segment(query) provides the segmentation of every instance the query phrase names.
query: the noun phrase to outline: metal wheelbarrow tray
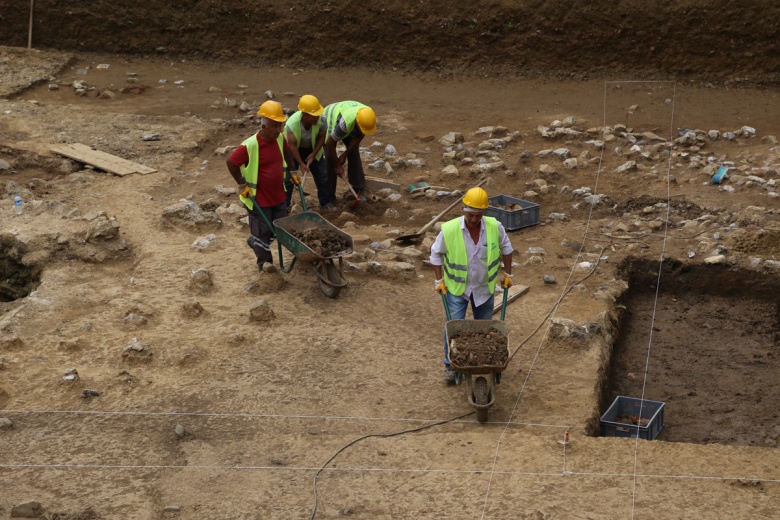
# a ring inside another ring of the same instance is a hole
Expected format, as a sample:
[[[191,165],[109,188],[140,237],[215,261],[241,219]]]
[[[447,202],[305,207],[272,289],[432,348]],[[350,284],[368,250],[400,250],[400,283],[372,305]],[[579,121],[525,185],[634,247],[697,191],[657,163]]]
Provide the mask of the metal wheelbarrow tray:
[[[452,338],[463,332],[471,332],[484,333],[495,330],[506,339],[507,361],[501,365],[459,366],[454,363],[449,358],[450,349],[448,349],[448,360],[452,369],[456,372],[456,382],[460,383],[461,379],[465,379],[467,384],[467,394],[469,402],[475,409],[478,422],[486,422],[488,418],[488,410],[495,403],[496,385],[500,382],[501,372],[505,370],[509,360],[508,356],[509,330],[507,324],[500,320],[462,320],[450,320],[445,324],[446,344],[450,347]],[[486,378],[485,374],[493,375]]]
[[[289,272],[297,260],[307,264],[311,264],[318,278],[318,282],[322,291],[326,296],[333,297],[337,296],[340,290],[347,285],[348,281],[343,273],[343,257],[352,253],[355,245],[351,236],[329,222],[317,213],[307,211],[299,214],[281,218],[274,221],[274,225],[278,242],[293,254],[294,258],[286,270],[280,257],[280,266],[284,272]],[[320,255],[294,236],[293,233],[302,233],[311,229],[324,229],[335,233],[347,243],[347,247],[343,250],[334,255],[326,257]],[[339,259],[338,267],[334,264],[334,259]]]

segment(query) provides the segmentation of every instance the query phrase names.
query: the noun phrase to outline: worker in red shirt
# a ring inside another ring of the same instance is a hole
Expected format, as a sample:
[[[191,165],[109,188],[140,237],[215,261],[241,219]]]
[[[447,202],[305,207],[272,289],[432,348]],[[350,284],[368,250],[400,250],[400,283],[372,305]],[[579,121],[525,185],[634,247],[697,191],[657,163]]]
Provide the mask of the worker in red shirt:
[[[249,214],[250,236],[246,242],[255,252],[259,272],[272,273],[276,271],[273,261],[270,245],[275,238],[273,231],[259,212],[263,212],[269,222],[287,216],[286,193],[284,183],[287,161],[290,157],[289,150],[281,132],[287,118],[284,113],[281,104],[271,99],[260,105],[258,113],[261,123],[259,131],[245,140],[241,145],[237,147],[226,161],[228,170],[238,185],[237,191]],[[295,185],[300,182],[297,176],[293,176]]]

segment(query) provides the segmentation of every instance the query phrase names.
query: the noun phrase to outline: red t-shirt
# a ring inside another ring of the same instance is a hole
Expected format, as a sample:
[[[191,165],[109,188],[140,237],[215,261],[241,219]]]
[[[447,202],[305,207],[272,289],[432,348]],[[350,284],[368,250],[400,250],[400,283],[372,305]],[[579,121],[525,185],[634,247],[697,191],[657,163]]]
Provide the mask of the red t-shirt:
[[[257,190],[255,200],[260,207],[271,207],[279,205],[285,201],[283,158],[276,141],[267,142],[256,134],[255,137],[259,145],[259,153]],[[240,167],[248,164],[249,158],[247,148],[243,145],[239,145],[232,153],[229,158],[230,162]],[[287,144],[285,140],[284,145],[285,151],[287,151]]]

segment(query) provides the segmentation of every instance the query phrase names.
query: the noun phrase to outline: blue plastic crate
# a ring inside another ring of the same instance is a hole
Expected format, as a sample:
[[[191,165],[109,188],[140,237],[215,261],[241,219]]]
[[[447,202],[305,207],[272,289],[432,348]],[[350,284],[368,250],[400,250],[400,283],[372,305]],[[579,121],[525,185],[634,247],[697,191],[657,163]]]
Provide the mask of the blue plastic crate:
[[[652,440],[656,438],[664,426],[664,413],[665,403],[629,397],[618,396],[602,416],[600,422],[600,436],[639,438],[647,440]],[[638,418],[640,424],[634,424],[626,418]]]
[[[511,231],[539,224],[539,205],[531,202],[504,195],[497,195],[489,198],[489,207],[484,211],[484,215],[496,218],[501,223],[507,231]],[[513,210],[508,210],[495,206],[507,206],[515,204],[520,208]]]

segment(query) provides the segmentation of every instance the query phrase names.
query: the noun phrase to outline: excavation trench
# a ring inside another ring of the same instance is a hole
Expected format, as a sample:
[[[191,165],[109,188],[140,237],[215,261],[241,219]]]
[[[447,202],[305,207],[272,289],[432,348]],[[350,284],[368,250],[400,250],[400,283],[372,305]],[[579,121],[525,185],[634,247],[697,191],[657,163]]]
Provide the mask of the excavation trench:
[[[664,427],[657,438],[664,441],[776,447],[780,441],[780,428],[776,403],[780,401],[780,380],[777,376],[780,363],[780,306],[778,302],[780,279],[777,275],[717,266],[692,266],[672,261],[665,262],[658,277],[658,261],[632,260],[624,263],[623,272],[630,286],[619,304],[626,307],[619,321],[619,333],[612,352],[608,376],[603,386],[601,409],[602,414],[617,396],[642,397],[647,400],[665,402]]]

